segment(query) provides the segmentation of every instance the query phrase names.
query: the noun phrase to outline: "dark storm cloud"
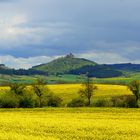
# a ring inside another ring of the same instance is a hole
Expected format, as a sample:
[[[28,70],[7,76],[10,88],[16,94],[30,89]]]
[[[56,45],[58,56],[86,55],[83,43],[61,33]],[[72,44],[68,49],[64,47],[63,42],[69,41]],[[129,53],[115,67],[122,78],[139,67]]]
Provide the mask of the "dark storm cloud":
[[[72,52],[80,56],[79,54],[93,60],[95,59],[101,63],[111,63],[110,59],[113,58],[112,63],[131,61],[132,62],[138,62],[140,58],[139,53],[140,49],[140,31],[140,15],[139,17],[140,9],[140,1],[138,0],[97,0],[58,0],[41,0],[37,1],[31,0],[5,0],[8,2],[15,1],[11,4],[0,4],[1,13],[0,14],[0,29],[0,43],[1,55],[9,55],[17,57],[22,57],[29,58],[27,57],[46,56],[44,55],[51,56],[63,55],[67,53]],[[103,56],[107,58],[101,61],[99,58]],[[1,0],[0,2],[4,2],[4,0]]]

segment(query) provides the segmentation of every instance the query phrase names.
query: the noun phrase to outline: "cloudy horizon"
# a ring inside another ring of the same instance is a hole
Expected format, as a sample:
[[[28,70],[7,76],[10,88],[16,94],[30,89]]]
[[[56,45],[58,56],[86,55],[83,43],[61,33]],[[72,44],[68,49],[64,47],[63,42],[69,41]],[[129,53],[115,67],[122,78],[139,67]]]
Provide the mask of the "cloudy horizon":
[[[35,2],[34,0],[0,0],[0,10],[1,8],[0,17],[0,63],[4,64],[7,66],[15,68],[29,68],[35,65],[48,62],[60,56],[63,56],[71,52],[75,54],[75,56],[79,57],[83,57],[94,61],[101,64],[116,63],[140,63],[140,54],[139,56],[140,48],[140,31],[139,33],[140,25],[140,0],[117,0],[119,1],[111,0],[75,0],[77,1],[71,0],[40,0]]]

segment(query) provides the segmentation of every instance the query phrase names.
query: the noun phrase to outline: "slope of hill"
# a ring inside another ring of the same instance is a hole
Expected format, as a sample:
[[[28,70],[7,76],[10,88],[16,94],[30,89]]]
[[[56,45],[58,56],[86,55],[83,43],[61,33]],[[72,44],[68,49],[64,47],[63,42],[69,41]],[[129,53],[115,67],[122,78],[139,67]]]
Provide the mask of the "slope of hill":
[[[26,69],[20,69],[16,70],[5,66],[4,64],[0,64],[0,74],[9,75],[47,75],[45,72],[32,69],[24,70]]]
[[[96,64],[95,62],[81,58],[76,58],[71,54],[67,55],[67,56],[56,59],[46,64],[44,64],[33,67],[33,69],[46,72],[51,75],[62,74],[68,73],[69,71],[80,68],[84,66],[90,65],[95,66]]]
[[[76,75],[87,74],[87,72],[90,77],[103,78],[118,77],[122,76],[125,77],[129,77],[134,76],[131,74],[139,75],[140,71],[140,64],[133,64],[129,63],[119,64],[106,64],[102,65],[98,64],[95,62],[82,58],[78,58],[74,57],[74,55],[70,53],[71,54],[64,56],[66,57],[61,57],[52,61],[48,63],[39,65],[27,70],[21,69],[17,70],[6,67],[4,64],[0,64],[0,74],[13,75],[37,75],[50,76],[57,77],[57,76],[69,74],[74,76],[75,77]]]
[[[56,75],[71,74],[76,75],[87,74],[87,72],[90,77],[104,78],[109,77],[115,77],[122,76],[123,74],[121,71],[117,70],[114,69],[104,65],[100,65],[95,62],[82,58],[76,58],[71,54],[68,55],[54,60],[46,64],[44,64],[37,66],[33,67],[33,69],[41,71],[48,73],[48,75]]]
[[[123,73],[120,71],[113,69],[110,68],[106,66],[102,65],[96,65],[94,66],[90,65],[86,65],[88,66],[84,66],[80,68],[73,70],[72,70],[67,73],[76,75],[83,74],[88,74],[89,77],[103,78],[107,78],[114,77],[123,76]]]
[[[4,64],[0,64],[0,70],[6,70],[11,68],[6,67]]]
[[[140,64],[135,64],[127,63],[124,63],[120,64],[106,64],[104,65],[114,69],[123,71],[128,72],[140,72]]]

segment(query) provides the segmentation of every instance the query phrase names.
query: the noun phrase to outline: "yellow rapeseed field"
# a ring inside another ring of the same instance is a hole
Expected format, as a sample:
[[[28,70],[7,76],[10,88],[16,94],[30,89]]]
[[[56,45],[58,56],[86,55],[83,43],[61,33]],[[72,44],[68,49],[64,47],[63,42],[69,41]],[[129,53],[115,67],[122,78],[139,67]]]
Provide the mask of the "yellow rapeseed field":
[[[81,87],[82,89],[82,85],[80,84],[57,84],[55,85],[48,85],[48,88],[56,95],[57,95],[63,99],[63,105],[65,105],[70,102],[73,98],[75,98],[79,96],[78,92]],[[92,96],[92,100],[95,100],[100,98],[104,99],[102,98],[108,98],[116,96],[129,95],[131,95],[132,94],[130,90],[129,90],[127,86],[117,85],[108,85],[98,84],[96,85],[98,89],[99,90],[96,90],[93,97]],[[0,87],[0,92],[3,93],[8,90],[9,90],[9,87]],[[29,90],[30,92],[32,91],[30,90]]]
[[[46,108],[42,109],[0,109],[0,140],[140,140],[140,109],[127,109],[121,108],[123,109],[115,108],[73,108],[75,109],[69,108]],[[62,84],[58,85],[48,85],[49,89],[55,94],[63,98],[64,102],[67,103],[73,98],[78,97],[78,91],[82,86],[79,84]],[[100,98],[106,98],[114,96],[128,95],[132,94],[126,86],[110,85],[97,85],[98,89],[94,94],[93,99]],[[10,88],[7,87],[0,87],[1,94]]]
[[[114,96],[128,95],[132,94],[130,90],[129,91],[127,86],[115,85],[105,85],[99,84],[95,86],[99,87],[98,88],[98,89],[94,94],[93,99],[100,98],[106,98]],[[48,86],[53,92],[54,93],[62,98],[66,104],[70,100],[74,98],[79,96],[78,93],[79,89],[83,86],[80,84],[62,84],[58,85],[50,85]]]
[[[140,109],[119,109],[111,108],[113,109],[105,108],[77,108],[73,109],[69,108],[60,108],[54,109],[49,108],[47,109],[18,109],[0,110],[0,140],[140,140]]]

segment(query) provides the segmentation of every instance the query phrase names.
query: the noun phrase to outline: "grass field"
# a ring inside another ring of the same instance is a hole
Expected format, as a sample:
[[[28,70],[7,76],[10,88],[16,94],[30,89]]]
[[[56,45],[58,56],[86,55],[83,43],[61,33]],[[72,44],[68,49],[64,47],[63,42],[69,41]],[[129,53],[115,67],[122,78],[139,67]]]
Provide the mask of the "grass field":
[[[10,109],[0,110],[0,139],[3,140],[60,140],[94,140],[92,139],[99,140],[140,140],[140,109],[120,109],[110,108],[112,109],[106,108],[77,108],[73,109],[69,108],[70,109],[62,108],[49,108],[47,109]]]
[[[0,84],[7,83],[7,82],[16,83],[20,83],[29,84],[33,83],[39,78],[44,79],[47,83],[52,84],[60,84],[67,83],[71,84],[78,83],[82,83],[83,81],[83,76],[81,75],[74,75],[64,74],[66,75],[62,75],[54,76],[56,75],[44,76],[37,75],[31,76],[22,76],[10,75],[12,76],[8,75],[0,75]],[[108,78],[93,78],[93,82],[97,84],[110,84],[125,85],[129,84],[131,81],[136,80],[140,80],[140,73],[136,72],[138,73],[134,73],[130,74],[126,77],[122,77]]]
[[[20,83],[29,84],[33,83],[39,78],[40,78],[44,79],[47,83],[52,84],[56,84],[60,83],[58,84],[65,83],[82,83],[83,79],[83,76],[73,75],[64,74],[66,75],[62,75],[54,76],[53,75],[47,76],[42,76],[38,75],[32,76],[22,76],[10,75],[12,76],[8,75],[0,75],[0,84],[3,84],[5,82],[18,83],[16,82]],[[128,84],[132,81],[136,79],[139,80],[140,80],[140,73],[135,73],[130,75],[128,76],[130,77],[124,77],[108,78],[93,78],[93,82],[97,84],[103,83],[101,84],[117,84],[122,85],[120,84],[124,85]]]

